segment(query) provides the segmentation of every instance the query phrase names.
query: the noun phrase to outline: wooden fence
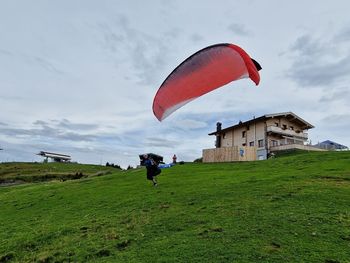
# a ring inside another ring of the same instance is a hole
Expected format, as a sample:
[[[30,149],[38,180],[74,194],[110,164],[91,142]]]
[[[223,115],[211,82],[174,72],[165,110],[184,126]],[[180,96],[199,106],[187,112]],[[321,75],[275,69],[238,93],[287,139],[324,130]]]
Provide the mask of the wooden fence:
[[[216,162],[222,162],[243,161],[252,161],[257,160],[256,147],[249,146],[245,146],[237,147],[239,146],[234,146],[232,147],[225,147],[221,148],[205,149],[203,151],[203,162],[205,163]]]

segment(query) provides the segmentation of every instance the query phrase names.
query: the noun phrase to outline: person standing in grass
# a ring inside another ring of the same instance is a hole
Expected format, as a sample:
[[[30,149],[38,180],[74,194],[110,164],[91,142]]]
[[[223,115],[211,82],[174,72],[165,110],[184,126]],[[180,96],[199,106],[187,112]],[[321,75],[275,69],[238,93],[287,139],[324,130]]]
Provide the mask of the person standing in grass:
[[[175,153],[172,158],[173,160],[173,164],[176,164],[177,162],[177,157]]]
[[[144,163],[146,167],[147,173],[147,179],[152,181],[154,186],[157,186],[158,184],[156,178],[157,175],[161,173],[161,171],[158,167],[158,165],[156,161],[155,161],[146,154],[144,156]]]

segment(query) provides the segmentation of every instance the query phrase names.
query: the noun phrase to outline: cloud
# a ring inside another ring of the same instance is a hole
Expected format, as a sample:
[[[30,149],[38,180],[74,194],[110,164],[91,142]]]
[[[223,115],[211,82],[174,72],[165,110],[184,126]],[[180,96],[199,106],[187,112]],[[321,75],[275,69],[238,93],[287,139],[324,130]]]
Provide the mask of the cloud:
[[[168,32],[158,34],[157,36],[151,35],[132,27],[127,17],[123,15],[119,15],[116,23],[98,23],[98,29],[102,31],[102,47],[111,54],[115,63],[116,67],[122,66],[126,66],[130,67],[138,78],[138,83],[144,85],[151,85],[157,84],[157,72],[159,72],[165,67],[170,48],[168,43],[172,43],[168,39],[174,39],[178,34],[178,30],[174,29],[173,35]]]
[[[0,53],[1,55],[12,56],[14,55],[12,52],[4,49],[0,49]]]
[[[311,131],[309,132],[313,134],[312,138],[315,142],[318,141],[318,142],[326,140],[331,140],[336,142],[342,144],[349,146],[350,136],[348,132],[350,128],[350,114],[331,114],[321,119],[320,119],[316,125],[317,129]]]
[[[170,140],[158,137],[148,137],[147,139],[146,137],[146,142],[144,144],[145,146],[149,147],[153,147],[170,148],[174,148],[174,146],[179,144],[179,141]]]
[[[86,123],[73,123],[70,121],[66,119],[61,119],[63,120],[55,120],[51,121],[54,122],[56,126],[57,127],[58,127],[71,130],[85,130],[83,131],[90,130],[95,130],[99,128],[100,127],[96,124]]]
[[[345,42],[350,41],[350,27],[345,27],[347,28],[343,28],[340,32],[336,34],[334,40],[338,42],[340,41],[341,42]]]
[[[34,66],[38,66],[51,73],[59,74],[63,74],[65,72],[64,71],[58,68],[57,63],[53,62],[51,59],[36,55],[33,55],[21,52],[15,52],[7,50],[1,49],[0,50],[0,55],[5,55],[12,59],[17,60],[23,63],[29,64],[30,67]]]
[[[299,53],[300,58],[305,60],[312,59],[312,60],[317,56],[322,55],[325,51],[326,53],[327,49],[322,43],[319,39],[312,39],[310,35],[304,35],[300,37],[292,44],[290,50],[294,52]]]
[[[350,92],[349,88],[345,87],[347,88],[331,89],[324,90],[326,94],[321,97],[319,101],[319,102],[323,103],[330,102],[337,102],[342,101],[348,103],[350,100]]]
[[[52,73],[60,74],[64,74],[64,71],[60,69],[51,61],[42,57],[34,56],[36,57],[30,58],[33,62],[41,67],[46,70]]]
[[[2,128],[1,133],[3,134],[1,135],[9,136],[17,138],[28,138],[32,139],[37,138],[55,139],[59,140],[78,141],[91,141],[97,138],[96,137],[95,135],[87,134],[82,134],[60,130],[47,126],[43,126],[40,128],[35,129],[15,128]]]
[[[207,127],[207,123],[203,121],[199,121],[191,119],[183,119],[175,121],[174,126],[176,128],[188,130],[198,129],[205,128]]]
[[[233,23],[228,26],[229,31],[230,31],[240,36],[248,36],[252,34],[246,29],[244,25],[240,24]]]
[[[139,145],[133,136],[123,135],[123,132],[116,134],[115,127],[105,127],[101,125],[86,123],[74,122],[67,119],[53,120],[46,121],[42,120],[38,120],[29,125],[24,125],[24,127],[9,125],[1,123],[0,141],[1,147],[5,149],[0,157],[0,161],[9,160],[23,161],[34,160],[40,161],[40,158],[33,155],[41,150],[65,153],[72,155],[73,160],[80,161],[87,163],[102,163],[106,161],[112,161],[125,167],[130,163],[130,158],[126,158],[121,152],[129,152],[131,156],[137,156],[136,150]],[[129,141],[135,144],[129,143]]]
[[[350,127],[350,114],[334,114],[326,117],[321,120],[322,122],[331,127],[338,128],[348,128],[346,129],[341,129],[345,132],[348,132],[348,130]]]
[[[289,77],[295,81],[302,86],[324,86],[333,85],[349,77],[348,73],[350,70],[350,54],[348,56],[334,63],[321,64],[316,58],[315,61],[304,64],[302,60],[297,61],[294,65],[289,75]]]
[[[311,35],[303,35],[296,40],[290,48],[290,52],[294,55],[292,58],[292,66],[287,74],[287,76],[301,86],[316,87],[334,85],[349,78],[350,64],[350,50],[336,46],[348,45],[344,42],[335,42],[334,36],[329,39],[312,37]]]
[[[23,97],[17,96],[18,95],[12,96],[10,96],[0,95],[0,100],[9,101],[16,101],[23,100]]]
[[[198,34],[192,34],[190,37],[190,39],[194,42],[200,42],[204,40],[204,37],[202,35]]]
[[[233,4],[229,0],[220,5],[210,1],[204,1],[198,10],[198,3],[157,0],[143,5],[136,1],[116,1],[107,5],[99,3],[78,0],[73,3],[69,1],[58,1],[54,4],[40,3],[33,8],[30,3],[19,9],[18,4],[2,5],[0,9],[0,30],[3,36],[0,45],[0,144],[5,150],[0,154],[0,158],[8,154],[10,160],[30,161],[39,150],[54,151],[70,154],[75,160],[88,163],[102,163],[107,161],[125,165],[138,163],[138,154],[151,150],[169,158],[176,152],[180,160],[192,160],[201,156],[201,149],[214,147],[214,139],[207,134],[215,130],[216,121],[222,122],[224,128],[262,114],[292,110],[314,123],[317,132],[324,128],[327,133],[334,135],[328,124],[337,125],[331,120],[321,121],[324,116],[349,112],[347,87],[349,80],[345,72],[349,72],[349,26],[343,26],[348,19],[347,8],[338,8],[328,3],[313,4],[304,2],[305,8],[301,9],[294,3],[286,7],[273,5],[274,11],[267,16],[262,10],[272,10],[271,6],[255,1]],[[159,85],[176,66],[196,51],[206,46],[231,40],[253,53],[265,67],[261,72],[261,83],[257,89],[250,89],[251,81],[243,80],[227,85],[195,100],[159,124],[152,114],[152,99]],[[280,58],[275,55],[285,46],[289,47]],[[299,33],[308,27],[313,29],[307,33]],[[243,10],[249,10],[249,20]],[[350,138],[344,133],[344,138]]]
[[[1,129],[1,135],[6,136],[17,138],[31,138],[56,140],[79,141],[92,141],[97,138],[96,134],[87,134],[79,133],[78,130],[84,129],[88,128],[89,130],[93,127],[97,128],[97,125],[85,124],[75,124],[65,119],[58,122],[55,121],[49,122],[38,120],[33,123],[34,128],[14,128],[7,126]]]

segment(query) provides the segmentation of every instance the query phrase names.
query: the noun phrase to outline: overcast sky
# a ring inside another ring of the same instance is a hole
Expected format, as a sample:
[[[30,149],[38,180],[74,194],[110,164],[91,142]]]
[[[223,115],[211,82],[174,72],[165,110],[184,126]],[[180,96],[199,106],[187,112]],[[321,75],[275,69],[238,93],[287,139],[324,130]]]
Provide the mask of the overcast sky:
[[[269,0],[263,1],[204,0],[192,1],[148,0],[112,0],[0,0],[0,149],[0,161],[38,161],[42,159],[34,154],[42,150],[70,154],[75,162],[104,164],[108,161],[124,166],[138,164],[138,153],[154,152],[164,156],[167,163],[175,152],[179,160],[192,161],[202,155],[202,149],[214,147],[215,138],[207,135],[215,129],[216,121],[221,121],[224,128],[253,117],[273,113],[291,111],[315,126],[308,134],[313,143],[329,139],[350,147],[350,15],[350,2],[346,0],[292,1]],[[153,98],[160,85],[171,71],[186,58],[200,49],[216,43],[233,43],[240,46],[262,65],[260,86],[256,86],[248,79],[233,82],[184,106],[162,122],[155,118],[152,111]]]

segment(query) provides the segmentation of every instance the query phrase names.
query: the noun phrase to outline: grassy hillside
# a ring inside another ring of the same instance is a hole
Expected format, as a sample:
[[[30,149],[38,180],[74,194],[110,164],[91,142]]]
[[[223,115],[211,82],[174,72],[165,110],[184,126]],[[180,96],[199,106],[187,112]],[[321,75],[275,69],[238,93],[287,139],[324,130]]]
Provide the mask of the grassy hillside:
[[[4,163],[0,164],[0,184],[13,184],[26,183],[47,181],[54,180],[59,180],[63,181],[73,179],[78,179],[91,176],[98,176],[108,174],[116,171],[116,168],[97,165],[91,165],[71,163],[14,163]]]
[[[320,153],[290,155],[265,161],[240,163],[212,164],[186,164],[164,169],[159,179],[159,186],[155,189],[145,178],[145,171],[141,169],[118,172],[103,176],[63,182],[53,182],[7,187],[0,187],[0,262],[201,262],[350,262],[350,152]]]

